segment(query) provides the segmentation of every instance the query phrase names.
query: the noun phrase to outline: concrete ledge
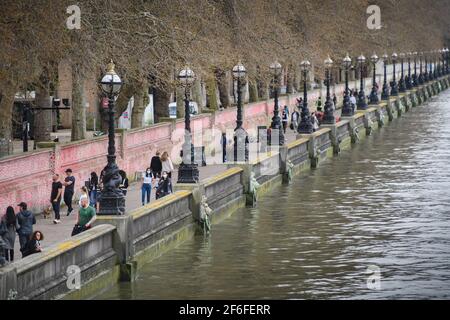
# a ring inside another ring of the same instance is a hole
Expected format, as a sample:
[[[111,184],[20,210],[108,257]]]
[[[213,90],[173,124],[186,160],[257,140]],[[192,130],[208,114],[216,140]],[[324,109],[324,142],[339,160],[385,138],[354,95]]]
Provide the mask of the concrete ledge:
[[[95,277],[111,269],[117,263],[117,257],[113,247],[113,233],[116,227],[109,225],[103,225],[95,227],[61,243],[52,246],[40,253],[34,254],[13,263],[6,268],[0,269],[0,283],[5,283],[6,287],[2,286],[0,299],[8,299],[14,291],[17,299],[48,299],[65,295],[74,290],[69,288],[66,282],[68,278],[67,269],[72,266],[80,269],[81,286]]]

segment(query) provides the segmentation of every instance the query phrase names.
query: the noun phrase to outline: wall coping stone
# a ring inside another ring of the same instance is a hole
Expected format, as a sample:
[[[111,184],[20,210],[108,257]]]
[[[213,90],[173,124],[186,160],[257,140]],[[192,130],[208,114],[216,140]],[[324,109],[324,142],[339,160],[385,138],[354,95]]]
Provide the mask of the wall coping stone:
[[[193,192],[185,190],[180,190],[173,193],[146,205],[140,208],[134,210],[129,213],[133,220],[136,220],[155,211],[168,205],[177,200],[179,200],[190,196]]]

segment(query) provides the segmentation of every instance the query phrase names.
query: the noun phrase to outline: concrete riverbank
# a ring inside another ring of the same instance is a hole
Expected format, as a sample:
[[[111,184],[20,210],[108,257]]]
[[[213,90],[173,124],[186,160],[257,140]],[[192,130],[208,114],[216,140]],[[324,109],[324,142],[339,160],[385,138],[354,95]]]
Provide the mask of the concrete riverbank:
[[[213,209],[212,222],[216,223],[236,209],[249,203],[250,180],[251,172],[261,186],[258,190],[258,196],[268,192],[272,186],[288,181],[289,169],[294,174],[317,167],[328,158],[350,149],[352,144],[362,142],[366,136],[423,103],[432,96],[449,87],[449,77],[445,77],[434,81],[362,111],[358,111],[354,117],[344,119],[336,125],[323,126],[319,131],[311,135],[303,135],[285,146],[259,154],[258,158],[244,164],[229,165],[228,170],[206,179],[195,185],[177,185],[175,194],[130,212],[126,216],[100,217],[95,228],[68,240],[54,245],[43,252],[16,262],[0,270],[0,299],[22,299],[87,298],[116,282],[133,280],[140,267],[145,263],[162,254],[194,234],[198,229],[197,222],[199,215],[202,195],[206,195],[208,204]],[[80,271],[81,289],[72,287],[73,275],[67,272],[75,269]]]

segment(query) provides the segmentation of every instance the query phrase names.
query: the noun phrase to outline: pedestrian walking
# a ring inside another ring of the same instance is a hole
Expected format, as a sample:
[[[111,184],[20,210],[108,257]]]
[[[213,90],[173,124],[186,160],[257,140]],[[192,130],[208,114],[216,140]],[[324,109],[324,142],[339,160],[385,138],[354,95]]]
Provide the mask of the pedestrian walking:
[[[27,210],[27,205],[25,202],[21,202],[18,206],[20,211],[17,217],[18,228],[17,231],[19,237],[20,249],[23,256],[23,252],[30,237],[33,232],[33,225],[37,223],[35,217],[31,212]]]
[[[282,121],[283,131],[285,135],[286,133],[286,132],[288,125],[288,118],[289,120],[288,115],[289,117],[288,112],[285,111],[287,110],[283,110],[282,115]]]
[[[299,123],[300,113],[296,110],[294,110],[291,116],[291,122],[290,126],[291,130],[297,131]]]
[[[311,117],[311,121],[313,128],[314,133],[315,131],[319,130],[320,126],[319,127],[319,122],[318,120],[315,112],[312,112]]]
[[[72,236],[76,235],[87,230],[91,228],[92,225],[96,219],[96,210],[91,206],[89,206],[89,203],[87,198],[82,198],[81,203],[77,216],[77,221],[72,231]]]
[[[169,177],[167,172],[163,171],[161,179],[159,180],[156,192],[156,199],[159,199],[172,193],[173,193],[173,189],[172,185],[171,178]]]
[[[42,252],[41,241],[45,240],[44,239],[44,234],[40,231],[35,231],[30,237],[23,251],[23,258],[32,254]]]
[[[119,186],[119,189],[122,190],[122,191],[125,197],[127,194],[127,190],[129,186],[129,184],[127,176],[125,171],[123,170],[119,170],[119,173],[121,177],[121,182]]]
[[[141,195],[142,205],[148,204],[150,201],[151,196],[152,180],[153,175],[150,168],[147,168],[145,173],[143,174],[141,190]]]
[[[89,193],[90,205],[93,207],[95,207],[97,202],[97,198],[99,187],[99,179],[97,174],[95,173],[97,172],[91,172],[91,176],[89,180]]]
[[[315,104],[316,106],[316,110],[319,110],[319,107],[321,110],[322,105],[322,101],[321,97],[319,97]]]
[[[81,200],[84,199],[88,199],[89,201],[88,188],[87,190],[86,186],[82,186],[80,189],[81,194],[80,195],[78,203],[81,208]]]
[[[64,172],[66,173],[66,177],[63,184],[65,186],[63,199],[68,209],[67,214],[67,216],[69,216],[73,210],[72,203],[75,187],[75,177],[71,174],[73,173],[71,169],[68,169]]]
[[[150,164],[150,168],[154,176],[152,177],[155,178],[159,178],[161,177],[162,167],[162,163],[160,153],[161,152],[157,151],[155,156],[152,157]]]
[[[161,157],[162,166],[162,170],[163,172],[165,171],[168,175],[170,179],[172,175],[172,171],[174,170],[174,168],[173,164],[169,156],[168,152],[164,151]]]
[[[223,163],[226,163],[227,159],[226,154],[227,156],[227,141],[226,132],[224,131],[221,136],[222,153],[222,157]]]
[[[284,107],[284,111],[285,111],[289,119],[290,110],[289,112],[289,108],[286,104]]]
[[[63,186],[61,182],[59,180],[59,174],[54,174],[52,180],[53,178],[52,187],[50,201],[51,202],[54,213],[54,221],[53,219],[54,224],[60,223],[60,205],[62,196]]]
[[[14,259],[14,250],[16,234],[18,228],[18,224],[15,212],[13,207],[9,206],[6,211],[6,213],[2,220],[2,222],[6,228],[6,233],[2,236],[5,243],[4,253],[6,261],[12,262]]]
[[[356,99],[356,95],[353,91],[350,97],[350,103],[352,107],[353,112],[353,114],[356,108],[357,101]]]
[[[337,105],[337,99],[336,94],[333,94],[333,98],[332,98],[334,106],[336,107]]]

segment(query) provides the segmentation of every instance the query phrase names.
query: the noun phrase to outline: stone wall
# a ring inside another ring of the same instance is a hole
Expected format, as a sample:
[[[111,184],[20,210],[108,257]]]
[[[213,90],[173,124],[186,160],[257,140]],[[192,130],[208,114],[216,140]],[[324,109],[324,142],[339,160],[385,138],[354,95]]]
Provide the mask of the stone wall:
[[[0,299],[34,299],[67,298],[85,298],[118,281],[133,281],[140,266],[171,248],[201,230],[198,223],[202,196],[206,195],[208,204],[213,209],[212,218],[214,223],[222,213],[231,212],[244,205],[246,197],[248,204],[254,204],[255,197],[249,202],[249,178],[252,172],[261,185],[258,191],[257,196],[271,188],[275,184],[283,181],[289,183],[290,170],[297,171],[311,167],[317,167],[324,160],[338,154],[341,146],[350,139],[353,144],[361,140],[353,138],[355,128],[360,127],[362,137],[383,126],[381,119],[393,120],[403,115],[398,110],[403,108],[403,112],[408,112],[417,105],[413,101],[423,101],[449,87],[449,82],[446,78],[413,90],[356,114],[338,124],[329,126],[309,135],[301,135],[297,141],[262,154],[255,160],[245,164],[234,164],[225,172],[196,184],[176,184],[177,192],[123,216],[99,216],[94,228],[70,239],[54,245],[40,253],[25,258],[0,269]],[[69,270],[75,266],[81,271],[81,290],[73,288],[67,280],[70,275]],[[46,157],[51,157],[47,150],[33,154],[37,161],[49,162]],[[56,160],[62,166],[72,165],[70,157],[61,157]],[[29,169],[36,174],[44,174],[52,168],[44,167],[43,172],[38,165]],[[377,116],[392,109],[396,109],[395,117]],[[73,154],[75,161],[89,161],[80,155]],[[8,170],[2,173],[7,177],[15,177]],[[275,169],[269,175],[264,171],[266,167]],[[294,167],[286,165],[289,161]],[[164,137],[163,129],[160,136]]]

